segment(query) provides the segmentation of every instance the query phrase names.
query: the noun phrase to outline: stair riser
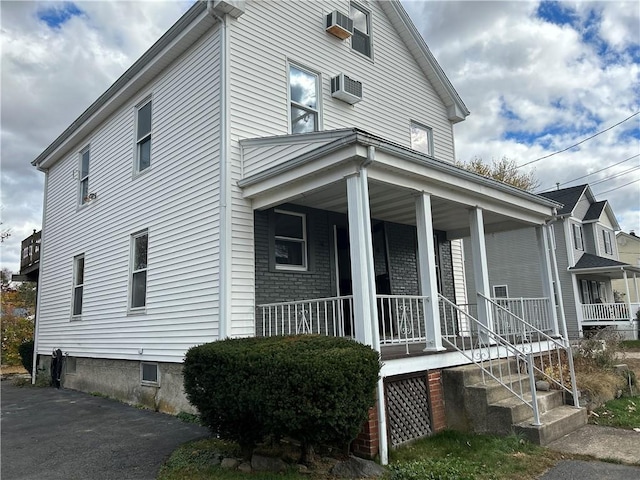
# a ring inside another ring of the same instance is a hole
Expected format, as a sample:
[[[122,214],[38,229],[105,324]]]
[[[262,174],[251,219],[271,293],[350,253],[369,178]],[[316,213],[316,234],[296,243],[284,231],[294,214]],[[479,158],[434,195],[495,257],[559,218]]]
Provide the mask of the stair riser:
[[[451,375],[462,376],[462,385],[472,385],[487,381],[491,378],[487,373],[483,374],[482,370],[476,365],[468,365],[466,366],[453,368],[444,370],[445,375]],[[493,362],[492,366],[495,373],[499,372],[499,366],[502,365],[502,371],[503,375],[507,375],[510,372],[515,375],[518,371],[515,360],[501,360]],[[488,363],[485,362],[485,366],[488,367]]]
[[[572,413],[558,420],[538,427],[527,425],[514,425],[514,432],[523,436],[533,443],[544,446],[561,437],[578,429],[587,424],[587,413],[585,408],[580,409],[574,409]]]
[[[492,404],[513,396],[513,394],[506,388],[502,385],[495,383],[483,384],[471,385],[467,387],[470,390],[484,391],[484,397],[488,405]],[[522,382],[513,382],[511,387],[517,394],[525,394],[530,393],[530,385],[528,379],[523,379]]]
[[[519,403],[510,407],[499,405],[489,405],[488,415],[494,415],[506,426],[500,430],[508,433],[511,429],[513,424],[523,422],[528,419],[532,418],[533,414],[532,408],[528,405],[524,403]],[[550,395],[542,396],[537,398],[539,413],[542,414],[562,405],[563,405],[563,397],[561,391],[555,391]]]

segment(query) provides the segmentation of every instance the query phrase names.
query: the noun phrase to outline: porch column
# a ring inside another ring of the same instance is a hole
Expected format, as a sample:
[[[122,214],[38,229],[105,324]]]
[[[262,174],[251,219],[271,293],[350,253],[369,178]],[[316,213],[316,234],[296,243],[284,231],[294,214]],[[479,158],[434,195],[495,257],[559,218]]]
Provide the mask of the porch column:
[[[550,244],[549,252],[551,259],[551,264],[553,280],[555,284],[555,295],[551,297],[554,301],[557,296],[557,304],[554,308],[557,314],[556,318],[558,322],[560,333],[567,342],[568,340],[568,332],[566,323],[562,287],[560,279],[554,245]],[[550,226],[543,227],[547,232],[548,235],[551,231]],[[549,234],[547,238],[551,238]]]
[[[575,308],[576,308],[576,315],[579,337],[583,338],[584,334],[583,329],[584,318],[583,309],[582,299],[580,291],[580,283],[577,278],[577,275],[573,274],[572,273],[571,278],[573,287]]]
[[[375,278],[371,279],[373,272],[367,255],[372,249],[372,240],[370,224],[370,210],[368,196],[364,195],[362,183],[366,183],[366,169],[362,168],[360,174],[351,176],[346,178],[347,190],[349,234],[353,296],[355,339],[366,345],[374,345],[372,327],[374,317],[377,325],[377,316],[372,315],[376,305]]]
[[[629,319],[627,320],[631,321],[633,320],[633,316],[631,310],[631,302],[629,285],[628,280],[628,276],[626,270],[623,270],[623,274],[625,286],[626,294],[626,300],[628,311]]]
[[[476,207],[470,210],[470,228],[474,275],[477,302],[478,320],[490,330],[493,330],[492,310],[485,299],[480,294],[484,295],[487,298],[491,298],[486,251],[483,218],[483,212],[481,208]]]
[[[635,271],[633,274],[634,285],[635,293],[635,303],[640,303],[640,295],[638,285],[637,277]]]
[[[540,251],[541,265],[543,296],[549,299],[548,306],[548,317],[550,320],[550,327],[554,336],[559,334],[557,313],[554,299],[552,269],[550,259],[550,250],[552,247],[549,242],[547,226],[544,226],[539,226],[535,228],[538,246]]]
[[[418,245],[418,258],[419,262],[418,269],[420,281],[421,295],[429,298],[425,305],[425,320],[426,346],[424,351],[440,351],[446,349],[442,346],[438,292],[437,283],[437,275],[435,265],[435,250],[431,208],[430,194],[423,192],[416,199],[416,218]]]

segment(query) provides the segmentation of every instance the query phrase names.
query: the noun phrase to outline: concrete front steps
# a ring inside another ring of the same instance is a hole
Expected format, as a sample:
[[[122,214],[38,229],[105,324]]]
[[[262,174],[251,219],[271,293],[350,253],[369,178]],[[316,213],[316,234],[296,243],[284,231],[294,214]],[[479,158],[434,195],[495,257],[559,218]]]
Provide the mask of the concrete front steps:
[[[504,435],[515,433],[536,444],[545,445],[579,428],[587,423],[587,409],[564,405],[563,392],[558,390],[536,391],[541,425],[533,425],[533,410],[502,385],[485,374],[483,379],[482,371],[474,364],[442,370],[442,374],[445,400],[445,409],[448,427],[457,430]],[[512,361],[493,362],[494,372],[501,368],[501,377],[517,392],[522,391],[526,400],[531,401],[531,393],[528,375],[519,374]]]

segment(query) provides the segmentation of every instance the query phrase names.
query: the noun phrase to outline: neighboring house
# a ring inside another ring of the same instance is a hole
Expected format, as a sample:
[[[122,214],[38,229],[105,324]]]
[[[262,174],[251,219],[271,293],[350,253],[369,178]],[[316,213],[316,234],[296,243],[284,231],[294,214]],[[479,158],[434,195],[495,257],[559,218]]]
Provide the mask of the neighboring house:
[[[630,265],[640,268],[640,237],[637,236],[633,230],[627,233],[621,231],[616,234],[616,241],[618,250],[619,260]],[[629,278],[633,280],[632,282],[621,280],[612,280],[612,286],[615,294],[622,296],[621,300],[626,302],[627,300],[632,304],[640,305],[640,274],[634,271]]]
[[[42,366],[54,348],[66,354],[65,387],[99,392],[166,411],[190,410],[182,389],[182,360],[191,346],[229,337],[302,333],[350,336],[379,350],[384,361],[378,393],[377,426],[370,428],[362,447],[385,458],[387,439],[393,445],[446,427],[441,369],[477,360],[468,338],[493,322],[483,233],[532,227],[544,238],[559,203],[454,167],[453,126],[469,113],[398,1],[329,2],[196,2],[184,16],[32,163],[46,175],[36,349]],[[475,316],[457,305],[451,257],[460,256],[460,245],[450,243],[468,235],[477,266],[472,294],[481,298]],[[547,313],[544,329],[557,333],[558,321],[551,297],[538,303]],[[502,355],[495,336],[485,343],[488,355]],[[545,265],[551,265],[543,242],[538,243]],[[534,346],[549,349],[549,340]]]
[[[607,326],[616,328],[626,338],[637,338],[636,312],[640,306],[636,298],[630,296],[631,291],[637,295],[640,266],[623,262],[619,255],[615,232],[621,229],[607,200],[597,202],[588,184],[541,193],[541,196],[563,204],[554,222],[550,224],[553,234],[553,251],[555,255],[561,288],[554,284],[558,307],[563,306],[569,338],[581,338],[587,331]],[[517,298],[544,296],[543,286],[540,282],[540,259],[536,246],[536,235],[532,228],[486,235],[487,253],[489,260],[489,279],[494,297],[503,297],[517,305]],[[614,294],[614,280],[622,281],[617,289],[625,293],[624,301],[618,300]],[[498,262],[505,254],[515,254],[520,258],[518,262]],[[472,282],[472,269],[466,261],[467,284]]]

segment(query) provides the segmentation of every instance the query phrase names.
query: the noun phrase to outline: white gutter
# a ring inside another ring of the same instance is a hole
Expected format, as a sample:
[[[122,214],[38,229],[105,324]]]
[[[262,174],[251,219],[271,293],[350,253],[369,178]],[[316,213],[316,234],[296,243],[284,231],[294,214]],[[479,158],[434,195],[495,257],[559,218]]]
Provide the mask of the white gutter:
[[[40,323],[40,314],[41,304],[42,286],[41,281],[43,268],[46,218],[47,208],[47,197],[49,170],[44,170],[45,176],[43,202],[43,209],[42,224],[40,244],[40,257],[38,269],[37,294],[36,299],[35,331],[34,332],[34,344],[32,364],[32,376],[31,383],[35,385],[37,369],[38,335],[38,331]]]
[[[220,91],[220,219],[221,225],[219,259],[220,280],[219,285],[219,313],[218,320],[219,340],[225,339],[230,336],[230,324],[231,302],[230,288],[232,279],[230,263],[231,255],[231,220],[229,207],[231,194],[229,172],[229,98],[228,88],[229,80],[229,45],[226,15],[219,16],[213,8],[212,0],[207,0],[207,12],[220,22],[221,29],[220,34],[220,58],[221,68]]]

